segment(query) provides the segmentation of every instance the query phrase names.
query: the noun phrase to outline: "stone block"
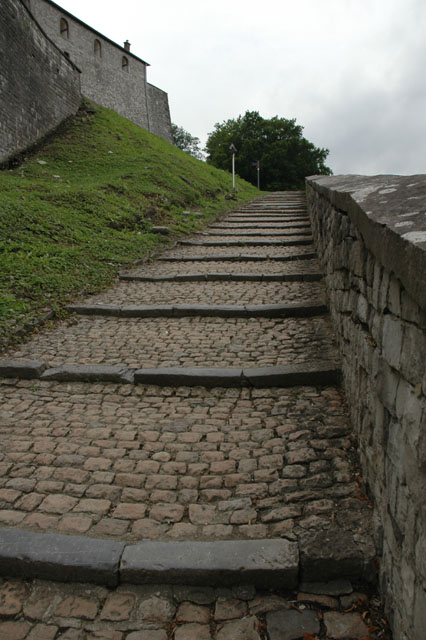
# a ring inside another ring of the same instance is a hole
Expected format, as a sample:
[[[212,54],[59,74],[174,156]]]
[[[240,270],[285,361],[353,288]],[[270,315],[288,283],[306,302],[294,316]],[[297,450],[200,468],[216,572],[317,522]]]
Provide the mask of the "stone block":
[[[270,640],[298,640],[303,637],[310,636],[316,636],[320,631],[320,623],[318,615],[315,611],[282,610],[270,612],[266,614],[266,620],[268,632]]]
[[[36,360],[0,359],[0,377],[11,378],[17,377],[23,379],[38,379],[46,368],[46,364],[44,362]]]
[[[157,584],[163,583],[176,584],[207,584],[224,586],[240,583],[243,577],[244,583],[267,587],[292,588],[296,585],[299,565],[298,544],[283,539],[252,540],[238,540],[207,542],[158,542],[146,541],[133,545],[128,545],[124,552],[120,568],[121,581],[139,584],[149,582]]]
[[[42,374],[41,379],[46,380],[71,381],[98,382],[98,381],[131,384],[133,381],[133,372],[124,365],[64,365],[57,367],[48,369]]]
[[[27,531],[13,529],[0,529],[0,571],[2,575],[15,576],[31,579],[35,578],[65,582],[89,582],[114,586],[118,585],[118,571],[120,559],[124,549],[124,543],[112,541],[95,539],[81,536],[69,536],[57,534],[40,534]]]
[[[139,369],[135,371],[134,376],[135,383],[145,384],[168,385],[172,385],[217,387],[226,386],[241,386],[243,383],[241,369],[224,368],[187,368],[172,367],[168,368],[144,369]]]
[[[282,387],[302,385],[317,385],[322,386],[332,384],[338,384],[341,374],[340,369],[337,364],[324,361],[317,363],[306,363],[298,365],[245,369],[243,371],[243,375],[249,384],[257,388],[272,386],[278,386]]]
[[[389,284],[387,305],[391,313],[396,316],[401,317],[401,285],[398,279],[393,275],[391,275]]]
[[[426,331],[414,325],[410,324],[404,323],[401,355],[400,364],[400,369],[402,374],[408,381],[414,385],[421,383],[426,373]]]
[[[383,336],[382,345],[383,357],[393,369],[399,369],[401,361],[401,355],[403,335],[403,328],[399,319],[392,315],[388,314],[384,316],[383,325]]]
[[[400,377],[394,372],[383,358],[378,359],[377,391],[378,396],[383,404],[391,413],[395,410],[395,406],[398,386],[399,385]]]
[[[343,578],[363,580],[374,583],[376,579],[375,558],[374,544],[370,538],[368,532],[364,532],[364,540],[362,544],[360,540],[355,541],[353,533],[333,524],[330,528],[316,531],[307,531],[302,533],[299,538],[301,558],[301,575],[303,582],[331,581],[337,578]]]

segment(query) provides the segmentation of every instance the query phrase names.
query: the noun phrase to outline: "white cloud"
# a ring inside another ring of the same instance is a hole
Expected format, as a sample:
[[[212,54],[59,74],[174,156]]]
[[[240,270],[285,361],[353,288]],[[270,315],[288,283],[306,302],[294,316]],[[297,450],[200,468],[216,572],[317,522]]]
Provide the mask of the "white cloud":
[[[160,0],[156,3],[142,3],[138,0],[122,0],[119,6],[99,0],[57,0],[63,7],[119,43],[128,38],[132,44],[132,51],[152,64],[148,80],[168,92],[173,121],[204,140],[216,123],[242,114],[247,110],[257,110],[265,117],[276,115],[296,119],[305,129],[305,136],[317,145],[331,149],[328,163],[336,173],[419,173],[426,170],[423,150],[426,131],[426,85],[424,78],[426,4],[421,0],[269,0],[182,0]]]

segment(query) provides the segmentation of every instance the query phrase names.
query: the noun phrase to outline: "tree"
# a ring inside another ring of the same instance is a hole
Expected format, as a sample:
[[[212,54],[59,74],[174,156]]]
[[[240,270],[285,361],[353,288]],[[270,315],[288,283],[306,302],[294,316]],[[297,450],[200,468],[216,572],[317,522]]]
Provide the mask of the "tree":
[[[200,139],[191,135],[190,133],[183,128],[173,123],[171,124],[172,132],[173,144],[185,152],[200,160],[204,159],[203,153],[199,147]]]
[[[236,171],[240,177],[254,184],[257,182],[256,168],[252,166],[255,161],[260,161],[261,188],[265,190],[291,190],[304,188],[305,176],[317,174],[331,175],[331,170],[324,164],[329,151],[325,149],[317,148],[302,135],[303,127],[297,124],[295,119],[287,119],[276,116],[270,119],[265,119],[256,111],[247,111],[245,115],[216,124],[213,132],[209,134],[206,147],[208,155],[207,162],[229,171],[231,160],[230,144],[234,144],[237,149],[235,161]]]

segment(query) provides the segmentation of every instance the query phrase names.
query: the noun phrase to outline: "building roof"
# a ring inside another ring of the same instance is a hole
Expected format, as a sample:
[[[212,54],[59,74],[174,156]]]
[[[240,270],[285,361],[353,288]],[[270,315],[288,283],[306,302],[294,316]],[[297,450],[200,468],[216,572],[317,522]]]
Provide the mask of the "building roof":
[[[91,31],[95,34],[119,49],[126,55],[128,55],[143,63],[146,67],[151,65],[145,61],[124,48],[123,46],[119,45],[115,42],[87,24],[63,8],[52,0],[43,0],[53,6],[64,14],[68,16],[76,22],[80,24]]]

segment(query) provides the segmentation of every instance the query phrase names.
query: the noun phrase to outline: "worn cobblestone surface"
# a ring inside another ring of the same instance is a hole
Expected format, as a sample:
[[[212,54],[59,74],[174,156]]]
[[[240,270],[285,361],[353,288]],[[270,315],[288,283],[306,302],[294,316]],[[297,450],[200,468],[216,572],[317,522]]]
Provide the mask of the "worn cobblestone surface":
[[[382,640],[391,639],[376,595],[356,592],[351,585],[342,593],[325,606],[321,603],[321,596],[307,593],[276,593],[257,591],[249,585],[218,589],[180,585],[169,587],[162,585],[141,586],[123,585],[114,590],[86,584],[62,584],[38,580],[28,581],[9,579],[0,583],[0,640],[216,640],[296,640],[304,638],[308,629],[316,633],[307,637],[322,640],[329,638],[347,638],[354,640],[370,637],[369,629],[376,628]]]
[[[269,274],[278,273],[320,273],[319,263],[315,260],[304,260],[300,263],[296,261],[284,262],[273,261],[267,260],[260,263],[240,260],[242,261],[216,261],[204,263],[196,262],[174,262],[170,263],[162,262],[148,263],[137,267],[127,272],[128,275],[152,276],[193,273],[257,273]]]
[[[318,389],[311,387],[267,390],[136,387],[109,384],[57,383],[23,381],[2,387],[4,401],[0,411],[1,472],[0,483],[0,524],[34,530],[53,531],[129,539],[152,538],[256,538],[270,536],[294,536],[310,528],[327,527],[337,519],[345,526],[345,512],[350,509],[360,528],[369,513],[367,502],[358,500],[357,475],[350,463],[351,431],[342,397],[335,388]]]
[[[356,462],[356,452],[344,399],[337,388],[296,387],[288,389],[216,389],[4,380],[0,384],[0,525],[40,532],[55,532],[129,541],[145,539],[196,540],[283,538],[302,541],[309,534],[337,527],[359,539],[371,528],[371,512]],[[0,640],[284,640],[340,638],[389,640],[377,598],[355,591],[305,585],[299,593],[256,592],[253,587],[240,585],[231,589],[179,586],[121,586],[116,589],[15,579],[0,581]],[[149,319],[83,318],[61,323],[52,332],[44,332],[9,355],[19,358],[39,358],[50,363],[124,363],[130,366],[265,366],[337,356],[326,317],[294,320],[193,318],[175,319]],[[86,301],[116,304],[170,304],[174,303],[255,304],[316,300],[323,296],[322,283],[199,283],[123,283]],[[134,272],[145,275],[200,272],[269,273],[318,272],[317,260],[304,260],[297,264],[266,262],[155,263],[139,266]],[[312,246],[292,247],[244,247],[237,251],[253,254],[289,255],[312,251]],[[235,254],[235,247],[184,247],[171,249],[163,255]],[[294,197],[286,219],[295,218],[304,198]],[[258,205],[243,207],[253,213]]]
[[[339,360],[339,355],[333,339],[328,316],[308,318],[269,319],[259,318],[206,318],[200,317],[178,318],[133,318],[81,317],[72,327],[65,321],[53,331],[47,330],[34,337],[32,341],[11,352],[10,358],[42,359],[54,367],[63,363],[86,364],[125,364],[132,368],[142,368],[182,366],[251,367],[274,366],[321,360]]]
[[[238,247],[225,245],[216,247],[214,246],[177,246],[164,252],[162,255],[165,257],[211,256],[235,255],[237,254],[278,256],[300,255],[310,253],[316,250],[313,245],[306,245],[281,247],[277,246],[246,246]]]
[[[193,304],[233,304],[237,305],[252,304],[270,304],[272,300],[274,304],[298,302],[325,302],[324,286],[321,282],[305,283],[292,282],[288,283],[266,282],[253,284],[249,282],[172,282],[155,283],[149,282],[127,282],[123,281],[109,290],[89,298],[85,301],[91,304],[98,303],[122,305],[143,304],[187,304],[189,300]]]

